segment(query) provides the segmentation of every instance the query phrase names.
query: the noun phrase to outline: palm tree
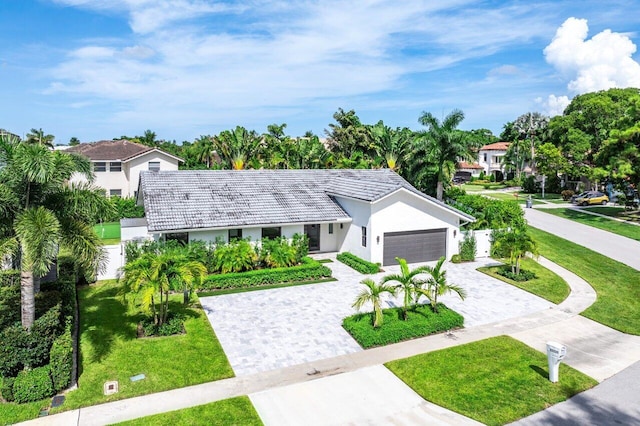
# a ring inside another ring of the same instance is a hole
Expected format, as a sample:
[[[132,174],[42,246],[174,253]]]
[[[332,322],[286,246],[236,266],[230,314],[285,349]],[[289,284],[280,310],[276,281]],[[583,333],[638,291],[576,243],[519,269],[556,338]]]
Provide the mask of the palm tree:
[[[211,167],[213,161],[215,161],[215,156],[214,154],[215,150],[213,141],[210,136],[200,136],[200,138],[196,139],[193,147],[197,161],[201,162],[205,164],[207,168]]]
[[[263,139],[254,131],[249,131],[243,127],[239,126],[232,130],[226,130],[213,138],[214,147],[225,163],[229,166],[234,167],[234,159],[242,158],[242,168],[248,159],[252,162],[260,160],[260,156],[263,145]]]
[[[384,276],[381,281],[381,284],[385,284],[391,281],[394,281],[400,283],[394,287],[398,290],[402,290],[404,298],[403,307],[403,317],[405,321],[407,318],[407,311],[410,305],[414,304],[416,300],[415,293],[416,289],[421,288],[425,281],[417,278],[420,274],[428,273],[427,265],[410,270],[408,265],[405,259],[396,257],[396,261],[400,264],[400,274],[393,274]]]
[[[33,144],[0,137],[0,162],[5,164],[0,173],[0,247],[10,248],[13,262],[21,271],[21,290],[22,324],[29,329],[35,320],[34,300],[35,294],[39,289],[39,279],[48,272],[59,247],[69,250],[80,266],[91,272],[96,272],[104,266],[105,256],[100,240],[91,226],[100,216],[109,214],[113,208],[102,189],[92,188],[89,183],[69,186],[68,182],[73,173],[79,173],[85,176],[89,181],[93,180],[89,161],[74,154],[49,150],[44,144]]]
[[[429,301],[434,312],[438,312],[438,297],[446,294],[452,292],[456,293],[463,301],[466,296],[466,292],[463,288],[456,285],[447,283],[446,272],[442,267],[445,261],[445,257],[441,257],[434,267],[426,266],[424,267],[431,277],[425,282],[426,288],[417,288],[418,297],[422,295],[426,296]]]
[[[43,145],[49,148],[53,148],[53,141],[55,138],[55,136],[50,134],[45,134],[42,128],[38,129],[32,128],[30,132],[26,136],[26,143],[31,144],[36,144]]]
[[[517,275],[520,273],[520,261],[527,253],[531,253],[535,256],[538,256],[537,244],[529,234],[526,227],[522,225],[518,225],[504,231],[494,231],[492,238],[492,253],[501,257],[509,257],[509,261],[511,266],[512,272]]]
[[[143,309],[152,313],[155,325],[162,325],[168,319],[169,301],[169,296],[172,291],[184,291],[184,304],[188,303],[190,293],[194,287],[198,285],[207,272],[205,267],[200,261],[190,261],[181,249],[169,249],[156,253],[146,253],[133,261],[126,264],[124,268],[124,276],[120,278],[123,285],[123,294],[134,293],[138,295]]]
[[[374,329],[380,327],[383,323],[384,319],[380,303],[380,298],[383,293],[388,293],[395,296],[396,291],[396,287],[386,285],[384,282],[378,284],[370,278],[368,278],[361,281],[361,284],[363,284],[367,287],[360,292],[352,306],[358,310],[366,303],[371,302],[373,306],[374,320],[373,325]]]
[[[450,180],[446,172],[455,169],[455,164],[459,159],[470,160],[471,158],[468,141],[463,132],[457,131],[456,128],[464,120],[464,114],[461,110],[455,109],[440,122],[438,119],[429,112],[425,112],[420,116],[419,121],[422,125],[427,126],[426,132],[421,132],[422,139],[417,154],[422,155],[426,155],[428,160],[433,166],[437,175],[437,186],[436,195],[438,200],[443,201],[444,182]]]

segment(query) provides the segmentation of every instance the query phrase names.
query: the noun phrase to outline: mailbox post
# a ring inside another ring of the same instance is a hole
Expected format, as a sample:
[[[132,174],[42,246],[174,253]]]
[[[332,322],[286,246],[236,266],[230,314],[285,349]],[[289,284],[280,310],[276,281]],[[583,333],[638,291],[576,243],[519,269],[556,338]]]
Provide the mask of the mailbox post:
[[[566,354],[566,347],[559,343],[550,341],[546,343],[547,347],[547,352],[549,372],[549,380],[554,383],[558,382],[558,378],[559,364],[564,358]]]

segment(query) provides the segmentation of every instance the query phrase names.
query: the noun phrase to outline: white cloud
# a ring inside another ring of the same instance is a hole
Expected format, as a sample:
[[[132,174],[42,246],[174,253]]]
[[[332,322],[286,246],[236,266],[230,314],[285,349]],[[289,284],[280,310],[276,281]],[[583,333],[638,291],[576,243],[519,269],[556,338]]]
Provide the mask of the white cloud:
[[[636,51],[636,47],[627,34],[615,33],[608,29],[597,34],[588,40],[588,29],[587,20],[572,17],[566,20],[558,30],[552,41],[544,50],[546,61],[571,80],[568,85],[569,90],[578,94],[618,87],[640,87],[640,64],[634,60],[632,56]]]
[[[563,114],[565,109],[570,103],[570,99],[566,96],[557,96],[551,93],[546,100],[539,98],[536,99],[536,103],[540,104],[543,108],[543,113],[551,117]]]

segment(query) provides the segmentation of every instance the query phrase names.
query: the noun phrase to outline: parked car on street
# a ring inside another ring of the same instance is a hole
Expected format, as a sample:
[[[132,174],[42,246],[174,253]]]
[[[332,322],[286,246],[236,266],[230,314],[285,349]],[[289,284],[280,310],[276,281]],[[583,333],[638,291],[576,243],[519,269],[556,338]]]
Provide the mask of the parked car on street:
[[[591,191],[582,197],[576,198],[576,204],[584,206],[598,204],[605,205],[610,201],[607,195],[601,192],[597,191]]]

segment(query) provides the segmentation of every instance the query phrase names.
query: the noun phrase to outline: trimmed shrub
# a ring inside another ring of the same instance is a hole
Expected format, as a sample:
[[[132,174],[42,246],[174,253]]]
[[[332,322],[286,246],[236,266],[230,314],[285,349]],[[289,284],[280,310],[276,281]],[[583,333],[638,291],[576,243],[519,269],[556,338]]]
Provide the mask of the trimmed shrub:
[[[274,284],[313,280],[330,277],[332,272],[329,268],[310,258],[306,257],[302,259],[302,264],[288,268],[279,268],[256,270],[238,273],[218,274],[211,275],[206,278],[200,286],[200,290],[208,290],[251,287]]]
[[[213,272],[220,272],[224,274],[231,272],[239,272],[251,270],[255,267],[258,257],[255,249],[251,244],[248,239],[232,240],[227,244],[217,246],[213,254]]]
[[[23,403],[37,401],[54,395],[49,366],[44,366],[28,370],[24,370],[19,373],[15,380],[13,387],[13,396],[16,403]]]
[[[0,270],[0,287],[11,287],[20,285],[20,270],[14,270],[10,269],[8,270]]]
[[[158,337],[161,336],[168,336],[182,334],[185,332],[184,325],[184,317],[176,314],[170,314],[166,322],[159,326],[154,323],[152,318],[147,318],[142,322],[142,326],[145,336],[149,337],[154,336]]]
[[[460,258],[463,261],[474,261],[476,256],[477,251],[476,246],[476,239],[473,231],[468,231],[465,235],[464,239],[460,242],[459,246]]]
[[[380,268],[378,264],[372,263],[365,260],[349,252],[343,252],[338,254],[336,258],[341,262],[355,270],[361,273],[366,274],[374,274],[379,272]]]
[[[523,182],[522,189],[523,187],[523,192],[530,194],[532,194],[536,193],[536,182],[535,177],[533,175],[526,177]]]
[[[454,254],[451,259],[451,262],[455,264],[460,263],[461,263],[462,260],[460,254]]]
[[[54,392],[60,391],[68,387],[71,381],[71,377],[73,365],[73,344],[71,330],[71,322],[69,319],[65,332],[54,341],[50,351],[50,360],[49,364]]]
[[[506,266],[497,270],[496,273],[507,278],[517,282],[523,282],[538,278],[537,277],[534,272],[528,271],[521,268],[518,275],[511,271],[511,266]]]
[[[561,196],[564,201],[569,201],[574,194],[575,194],[573,190],[568,189],[561,191]]]
[[[434,312],[429,304],[412,307],[407,313],[407,321],[402,320],[402,308],[383,309],[384,321],[380,328],[373,328],[372,313],[357,314],[343,319],[343,328],[352,335],[357,342],[365,349],[376,346],[381,346],[445,331],[462,327],[464,323],[464,319],[461,315],[442,304],[438,304],[438,313]]]
[[[15,381],[15,377],[0,377],[1,382],[0,391],[2,397],[6,402],[10,402],[14,401],[13,390],[13,385]]]

